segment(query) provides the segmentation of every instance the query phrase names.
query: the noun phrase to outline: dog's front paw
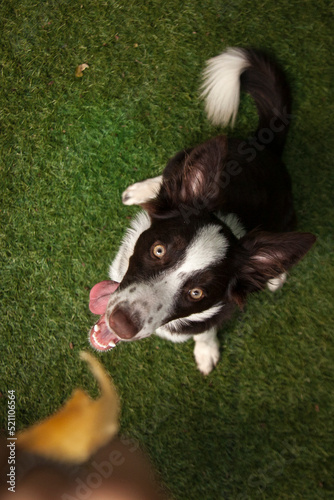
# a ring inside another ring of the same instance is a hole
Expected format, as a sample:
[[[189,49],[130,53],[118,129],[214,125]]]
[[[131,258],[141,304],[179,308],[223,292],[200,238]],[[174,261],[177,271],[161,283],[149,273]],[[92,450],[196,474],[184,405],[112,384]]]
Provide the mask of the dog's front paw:
[[[136,205],[142,203],[147,199],[145,187],[141,185],[144,183],[139,182],[132,185],[131,185],[123,192],[122,197],[122,201],[124,205]]]
[[[219,342],[216,338],[209,341],[210,342],[200,341],[195,342],[194,355],[196,362],[198,368],[203,375],[207,375],[211,372],[218,362],[220,357],[219,348]]]
[[[122,196],[122,200],[123,204],[128,205],[138,205],[143,203],[155,197],[159,190],[161,183],[161,176],[155,178],[151,178],[144,181],[138,182],[130,186],[123,192]]]
[[[287,274],[285,273],[283,273],[279,275],[279,276],[268,281],[267,284],[268,289],[272,292],[274,292],[279,289],[283,286],[287,278]]]

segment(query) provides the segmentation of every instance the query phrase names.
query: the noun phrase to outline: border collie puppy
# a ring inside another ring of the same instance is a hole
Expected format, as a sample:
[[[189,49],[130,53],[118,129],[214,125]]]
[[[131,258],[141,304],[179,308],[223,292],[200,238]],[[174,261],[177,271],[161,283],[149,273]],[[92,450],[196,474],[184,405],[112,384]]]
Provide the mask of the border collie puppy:
[[[90,295],[90,310],[101,316],[90,332],[90,344],[99,351],[108,351],[120,341],[130,341],[145,338],[154,333],[173,342],[180,342],[193,338],[195,342],[194,354],[198,368],[204,374],[209,374],[219,359],[217,328],[228,319],[236,306],[243,307],[249,293],[259,291],[267,285],[272,292],[282,286],[286,278],[286,272],[308,252],[316,239],[312,234],[294,232],[295,216],[289,175],[281,158],[291,118],[291,101],[289,87],[281,69],[264,53],[250,49],[230,48],[220,55],[209,60],[205,69],[202,90],[208,117],[214,125],[233,125],[238,111],[240,88],[251,95],[257,108],[259,120],[257,129],[251,138],[241,140],[220,135],[192,148],[180,151],[168,163],[162,175],[130,186],[123,194],[123,203],[127,205],[139,204],[143,209],[133,221],[110,268],[110,280],[94,285]]]

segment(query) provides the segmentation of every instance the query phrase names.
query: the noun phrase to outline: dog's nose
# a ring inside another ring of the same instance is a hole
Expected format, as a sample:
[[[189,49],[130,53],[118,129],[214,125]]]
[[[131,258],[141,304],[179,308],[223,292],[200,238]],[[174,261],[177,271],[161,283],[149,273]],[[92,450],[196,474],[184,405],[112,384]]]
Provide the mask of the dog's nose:
[[[112,313],[109,319],[109,323],[110,327],[120,338],[125,339],[130,339],[134,337],[138,333],[139,329],[133,322],[126,313],[120,309],[118,309]]]

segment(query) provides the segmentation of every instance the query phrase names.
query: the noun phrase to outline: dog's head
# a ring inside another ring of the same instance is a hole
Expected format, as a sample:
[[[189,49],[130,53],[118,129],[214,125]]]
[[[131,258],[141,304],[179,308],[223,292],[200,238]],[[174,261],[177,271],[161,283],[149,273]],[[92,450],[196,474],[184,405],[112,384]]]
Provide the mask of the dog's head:
[[[192,162],[187,160],[171,174],[165,176],[158,197],[144,205],[145,211],[139,213],[127,232],[109,273],[112,280],[99,283],[93,287],[90,297],[90,310],[102,316],[90,332],[90,342],[98,350],[109,350],[120,340],[135,340],[147,337],[160,328],[177,335],[181,333],[193,334],[202,332],[221,322],[236,304],[242,307],[249,293],[263,289],[268,281],[287,270],[306,254],[316,238],[310,233],[271,233],[255,231],[246,234],[235,216],[219,217],[214,212],[218,195],[216,176],[223,160],[220,148],[217,163],[213,162],[210,155],[210,176],[205,170],[205,155],[196,154]]]

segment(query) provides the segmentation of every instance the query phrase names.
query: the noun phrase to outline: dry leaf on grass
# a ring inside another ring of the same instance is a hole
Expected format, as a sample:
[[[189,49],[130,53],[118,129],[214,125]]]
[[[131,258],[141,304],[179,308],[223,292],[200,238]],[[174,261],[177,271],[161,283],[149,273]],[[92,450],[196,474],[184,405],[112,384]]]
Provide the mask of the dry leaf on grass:
[[[82,77],[83,75],[83,71],[88,68],[89,68],[89,65],[85,63],[83,64],[81,64],[76,67],[75,74],[76,77]]]

